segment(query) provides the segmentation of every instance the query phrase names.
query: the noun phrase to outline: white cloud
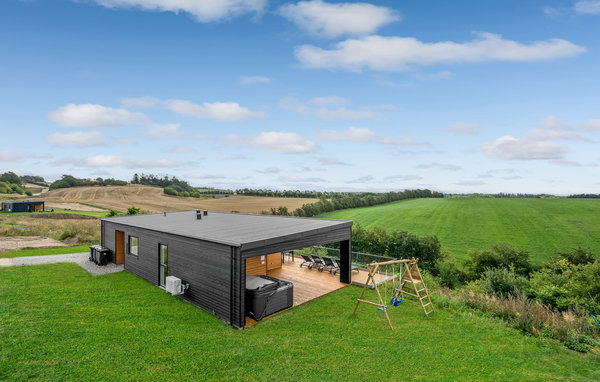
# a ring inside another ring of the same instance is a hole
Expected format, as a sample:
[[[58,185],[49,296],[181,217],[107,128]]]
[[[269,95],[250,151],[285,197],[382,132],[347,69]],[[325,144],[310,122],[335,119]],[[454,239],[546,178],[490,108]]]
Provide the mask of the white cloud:
[[[575,11],[581,14],[600,15],[600,0],[581,0],[576,2],[574,7]]]
[[[58,132],[50,134],[45,137],[47,141],[51,142],[57,145],[64,145],[87,146],[101,146],[106,144],[106,140],[103,134],[98,131],[76,131],[72,132]]]
[[[59,109],[48,114],[49,119],[62,125],[72,127],[112,127],[138,125],[144,125],[150,123],[149,118],[142,113],[136,112],[131,112],[124,109],[118,109],[95,104],[69,104],[59,108]]]
[[[128,161],[125,157],[119,156],[99,154],[98,155],[92,156],[84,159],[82,163],[86,167],[111,167],[122,166],[127,165]]]
[[[7,162],[17,161],[21,159],[22,155],[20,153],[11,151],[4,150],[0,150],[0,161]]]
[[[185,100],[170,100],[165,103],[167,108],[179,114],[222,121],[233,121],[245,119],[262,119],[266,117],[266,113],[262,112],[253,112],[235,102],[215,102],[213,103],[205,102],[201,105],[195,104]]]
[[[483,152],[488,156],[506,159],[533,160],[554,160],[561,159],[563,155],[567,150],[565,146],[554,142],[557,140],[570,140],[590,142],[592,140],[579,134],[566,122],[562,121],[554,116],[550,116],[545,120],[542,128],[535,128],[526,132],[524,138],[520,139],[510,136],[504,136],[485,144],[482,148]]]
[[[281,182],[290,183],[320,183],[327,182],[326,180],[321,178],[315,177],[306,177],[308,178],[293,176],[281,176],[277,178],[277,181]]]
[[[373,176],[369,175],[361,177],[354,179],[344,182],[349,184],[356,183],[365,183],[374,180]]]
[[[327,97],[319,97],[311,99],[307,102],[303,102],[293,97],[285,97],[280,100],[279,107],[285,110],[307,115],[313,115],[319,118],[327,120],[354,119],[374,118],[378,115],[370,108],[354,109],[350,109],[340,106],[349,102],[342,97],[332,96]]]
[[[390,8],[366,3],[328,3],[318,0],[311,1],[301,1],[295,4],[289,4],[282,6],[279,10],[279,14],[302,29],[312,34],[333,38],[344,35],[364,35],[371,34],[384,25],[400,20],[399,14]]]
[[[593,119],[581,125],[580,126],[581,129],[589,131],[600,131],[600,119]]]
[[[127,108],[142,109],[153,108],[159,106],[160,100],[154,97],[148,96],[142,96],[144,97],[130,98],[126,98],[122,99],[121,103],[123,107]]]
[[[399,71],[407,70],[413,65],[425,65],[463,63],[473,63],[487,61],[537,61],[576,56],[586,51],[587,49],[562,39],[552,39],[525,44],[515,41],[503,39],[500,35],[488,33],[477,33],[477,37],[472,41],[464,43],[458,43],[450,41],[432,43],[422,42],[414,38],[394,37],[386,37],[374,35],[358,39],[350,39],[337,43],[334,49],[328,50],[310,45],[304,45],[296,48],[295,54],[298,60],[306,66],[312,68],[341,69],[357,71],[367,68],[374,70]]]
[[[138,8],[142,10],[149,11],[169,12],[178,13],[183,12],[191,14],[198,22],[214,22],[227,19],[244,14],[249,13],[261,14],[267,4],[267,0],[91,0],[98,4],[107,8]]]
[[[263,170],[253,170],[256,172],[262,174],[275,174],[280,172],[280,169],[276,167],[269,167]]]
[[[416,141],[410,138],[404,138],[400,139],[392,137],[381,137],[380,139],[380,143],[390,146],[427,146],[431,144],[428,142],[422,142]]]
[[[224,175],[218,174],[209,174],[196,172],[194,173],[190,173],[184,174],[184,177],[192,179],[224,179],[225,177]]]
[[[560,15],[560,11],[557,9],[553,7],[544,7],[543,10],[543,12],[546,16],[551,17],[555,17]]]
[[[270,83],[270,79],[268,77],[262,76],[243,76],[240,78],[240,82],[245,85],[264,84]]]
[[[169,124],[161,125],[155,124],[148,128],[146,134],[150,137],[154,139],[160,139],[174,136],[179,133],[180,125],[178,124]]]
[[[456,165],[439,163],[440,162],[430,162],[432,163],[420,164],[414,167],[416,168],[425,169],[432,169],[430,168],[438,169],[446,171],[457,171],[461,169],[461,167]]]
[[[320,131],[317,135],[317,139],[325,141],[349,141],[363,143],[371,142],[375,140],[377,136],[373,131],[367,128],[358,128],[353,126],[344,131],[334,130],[328,130]]]
[[[316,143],[306,139],[293,132],[263,132],[258,135],[250,137],[243,137],[235,134],[231,134],[223,137],[223,141],[226,145],[250,147],[257,149],[290,153],[306,153],[315,151],[318,147]]]
[[[126,164],[130,168],[141,168],[145,169],[166,168],[173,168],[182,166],[184,163],[179,162],[162,158],[164,159],[150,160],[140,160],[130,161]]]
[[[478,130],[481,129],[479,125],[472,124],[468,124],[461,122],[457,122],[452,126],[451,130],[457,135],[475,135]]]
[[[505,159],[535,160],[546,159],[560,159],[567,149],[563,146],[547,140],[538,141],[527,139],[520,139],[510,136],[503,136],[492,142],[486,143],[482,148],[484,153],[489,156]]]

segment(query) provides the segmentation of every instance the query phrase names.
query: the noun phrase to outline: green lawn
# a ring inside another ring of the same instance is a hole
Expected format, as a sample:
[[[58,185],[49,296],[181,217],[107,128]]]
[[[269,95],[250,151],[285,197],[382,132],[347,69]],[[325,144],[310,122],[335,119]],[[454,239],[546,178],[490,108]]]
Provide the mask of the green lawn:
[[[14,258],[18,257],[39,256],[46,255],[65,254],[85,252],[89,252],[89,245],[76,245],[78,246],[65,247],[43,248],[33,248],[10,251],[0,253],[0,258]]]
[[[572,352],[558,344],[526,336],[491,319],[440,310],[427,319],[416,303],[409,301],[396,308],[390,308],[390,315],[396,330],[392,332],[388,329],[383,316],[375,307],[361,305],[357,315],[351,315],[360,288],[352,286],[281,314],[243,331],[232,329],[211,315],[126,272],[94,277],[73,263],[0,269],[0,380],[203,380],[357,380],[366,381],[399,380],[600,380],[600,356]]]
[[[481,250],[488,249],[495,244],[506,242],[530,252],[532,260],[536,263],[542,263],[560,251],[568,251],[579,245],[592,250],[600,256],[600,241],[598,235],[600,228],[600,200],[586,199],[498,199],[483,198],[479,199],[417,199],[396,202],[378,206],[337,211],[319,217],[338,219],[350,219],[369,229],[378,226],[391,230],[403,230],[422,235],[436,235],[444,248],[449,250],[456,258],[464,260],[469,249]]]

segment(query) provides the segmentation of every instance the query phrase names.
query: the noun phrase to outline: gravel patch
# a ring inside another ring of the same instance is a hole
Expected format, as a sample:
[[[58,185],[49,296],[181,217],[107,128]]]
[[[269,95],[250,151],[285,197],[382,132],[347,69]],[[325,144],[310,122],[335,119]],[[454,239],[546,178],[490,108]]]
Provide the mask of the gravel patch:
[[[89,260],[89,252],[85,252],[81,253],[54,255],[22,257],[4,259],[0,259],[0,266],[19,266],[36,265],[56,263],[75,263],[79,265],[87,271],[95,275],[99,275],[120,272],[125,268],[122,264],[118,265],[113,263],[109,263],[104,266],[99,266]]]

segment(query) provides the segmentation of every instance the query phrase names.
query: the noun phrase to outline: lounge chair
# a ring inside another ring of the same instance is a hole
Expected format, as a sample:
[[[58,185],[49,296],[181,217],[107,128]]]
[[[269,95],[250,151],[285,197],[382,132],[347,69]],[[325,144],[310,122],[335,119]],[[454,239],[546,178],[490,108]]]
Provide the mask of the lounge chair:
[[[350,263],[350,268],[351,272],[359,272],[359,268],[358,267],[351,264]],[[341,264],[339,259],[334,260],[336,261],[338,268],[339,271]]]
[[[315,264],[312,266],[316,266],[319,271],[323,271],[323,270],[326,266],[322,259],[317,255],[312,255],[313,263]]]
[[[301,254],[301,258],[302,257],[304,261],[300,264],[300,267],[306,266],[308,269],[312,269],[312,268],[315,264],[312,259],[308,256],[303,254]]]
[[[339,268],[338,264],[334,262],[331,258],[327,257],[322,257],[322,259],[325,264],[325,265],[323,269],[328,270],[330,274],[334,274],[335,275],[339,269]]]

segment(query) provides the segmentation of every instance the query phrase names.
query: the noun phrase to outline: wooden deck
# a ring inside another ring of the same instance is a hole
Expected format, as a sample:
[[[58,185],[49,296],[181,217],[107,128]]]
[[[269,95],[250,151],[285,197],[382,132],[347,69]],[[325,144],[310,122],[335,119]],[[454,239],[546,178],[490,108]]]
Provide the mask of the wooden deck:
[[[339,282],[339,274],[333,275],[326,271],[320,272],[316,269],[308,269],[304,267],[300,268],[301,261],[296,258],[294,262],[290,262],[286,257],[286,262],[278,269],[268,271],[266,275],[283,280],[292,282],[294,285],[294,307],[300,305],[337,290],[349,285]],[[250,317],[246,317],[246,328],[259,323]],[[265,320],[277,314],[275,314],[262,319]],[[366,271],[361,271],[366,275]],[[352,276],[356,275],[355,271]]]

